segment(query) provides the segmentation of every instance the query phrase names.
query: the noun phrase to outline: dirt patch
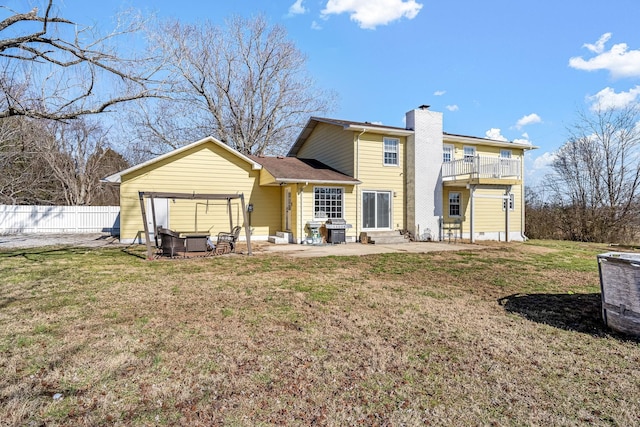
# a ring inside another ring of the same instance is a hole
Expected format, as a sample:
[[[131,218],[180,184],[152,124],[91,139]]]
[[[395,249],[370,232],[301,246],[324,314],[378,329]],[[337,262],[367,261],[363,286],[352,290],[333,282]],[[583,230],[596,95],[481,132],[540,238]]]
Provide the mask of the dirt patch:
[[[0,235],[0,249],[31,248],[49,246],[64,246],[87,247],[121,246],[117,237],[101,233],[75,233],[71,234],[67,233],[44,233],[40,234],[22,234]]]

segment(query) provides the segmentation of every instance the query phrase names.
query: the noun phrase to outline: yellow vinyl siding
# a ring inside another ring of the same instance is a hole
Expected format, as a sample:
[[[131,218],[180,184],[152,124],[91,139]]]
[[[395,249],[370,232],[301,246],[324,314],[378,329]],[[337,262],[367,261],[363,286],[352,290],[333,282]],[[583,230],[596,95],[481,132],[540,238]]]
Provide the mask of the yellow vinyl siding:
[[[278,202],[280,191],[279,187],[259,187],[259,170],[252,170],[251,164],[213,143],[207,143],[169,157],[123,176],[121,187],[121,239],[134,239],[140,236],[144,229],[139,204],[138,191],[197,193],[218,193],[231,194],[244,193],[245,203],[251,203],[255,206],[251,225],[254,230],[254,235],[267,235],[279,228],[281,216],[281,206]],[[172,229],[183,232],[194,231],[209,231],[213,234],[229,230],[229,214],[225,202],[202,201],[177,200],[169,202],[169,224]],[[242,214],[239,200],[234,200],[231,207],[234,225],[242,223]]]
[[[353,132],[344,131],[341,127],[323,123],[319,123],[314,130],[297,153],[296,157],[306,159],[315,159],[349,176],[354,176],[354,155]]]
[[[503,200],[494,198],[482,198],[481,195],[500,196],[504,195],[505,191],[502,187],[494,190],[482,189],[476,190],[474,202],[475,206],[475,222],[474,224],[475,232],[496,232],[505,230],[505,212],[503,208]],[[510,232],[521,231],[521,210],[522,208],[520,200],[521,186],[513,186],[511,190],[515,198],[515,203],[514,210],[509,212],[509,228]]]
[[[359,169],[357,178],[363,183],[359,185],[358,192],[360,199],[358,203],[358,217],[361,218],[361,195],[363,191],[391,191],[392,218],[391,229],[405,229],[406,211],[404,204],[405,182],[404,170],[406,137],[391,137],[399,140],[398,153],[398,166],[383,166],[383,141],[386,135],[366,134],[361,135],[357,147],[359,154]]]
[[[352,224],[353,228],[346,230],[347,239],[354,238],[356,235],[355,225],[356,227],[356,186],[350,185],[345,186],[339,185],[310,185],[298,185],[296,193],[298,203],[296,203],[297,208],[294,223],[297,224],[296,230],[301,230],[301,234],[296,233],[296,237],[301,241],[307,236],[306,223],[314,220],[314,188],[319,187],[337,187],[343,189],[343,206],[344,218],[348,224]],[[302,190],[302,193],[297,193]]]
[[[474,233],[503,233],[505,229],[505,212],[503,209],[503,200],[498,198],[485,198],[481,196],[499,197],[505,194],[505,187],[497,187],[493,189],[480,188],[475,190],[474,205]],[[463,187],[445,187],[443,193],[443,219],[447,222],[452,222],[458,219],[463,219],[463,232],[467,234],[470,230],[470,191]],[[522,231],[522,211],[524,208],[522,200],[522,186],[518,185],[514,185],[511,190],[515,198],[515,203],[514,210],[509,212],[509,232],[518,232]],[[461,194],[461,217],[453,217],[449,216],[449,192],[457,192]]]

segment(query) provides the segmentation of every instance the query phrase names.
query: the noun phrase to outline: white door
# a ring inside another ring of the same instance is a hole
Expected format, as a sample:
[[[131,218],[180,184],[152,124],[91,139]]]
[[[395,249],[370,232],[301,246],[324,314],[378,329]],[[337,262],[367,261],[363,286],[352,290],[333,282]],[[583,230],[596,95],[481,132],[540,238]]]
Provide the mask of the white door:
[[[164,227],[165,228],[169,228],[169,200],[165,198],[153,198],[154,204],[152,211],[151,199],[147,199],[146,212],[148,231],[149,229],[150,240],[154,241],[155,236],[154,221],[154,211],[155,213],[155,225]]]
[[[290,187],[286,187],[285,190],[285,231],[291,231],[292,221],[292,195]]]

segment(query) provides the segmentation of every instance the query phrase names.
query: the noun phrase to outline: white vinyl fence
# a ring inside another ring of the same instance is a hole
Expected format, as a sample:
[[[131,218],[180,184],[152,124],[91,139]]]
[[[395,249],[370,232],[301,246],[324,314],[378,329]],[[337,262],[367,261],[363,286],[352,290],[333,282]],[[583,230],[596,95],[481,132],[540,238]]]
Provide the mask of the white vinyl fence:
[[[120,230],[120,208],[116,206],[38,206],[0,205],[0,234],[31,233],[109,233],[113,235],[118,235]]]

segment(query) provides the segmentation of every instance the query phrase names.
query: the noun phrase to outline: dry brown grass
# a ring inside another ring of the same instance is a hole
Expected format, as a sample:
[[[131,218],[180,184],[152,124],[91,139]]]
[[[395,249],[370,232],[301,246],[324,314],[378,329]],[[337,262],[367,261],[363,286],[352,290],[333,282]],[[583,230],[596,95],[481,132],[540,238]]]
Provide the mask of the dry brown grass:
[[[147,262],[136,256],[143,252],[112,249],[38,249],[0,253],[0,418],[8,425],[416,425],[421,424],[446,425],[631,425],[640,423],[640,347],[638,342],[609,333],[599,321],[599,289],[595,255],[607,247],[536,241],[532,244],[492,245],[484,251],[295,259],[277,255],[233,256],[181,261]]]

